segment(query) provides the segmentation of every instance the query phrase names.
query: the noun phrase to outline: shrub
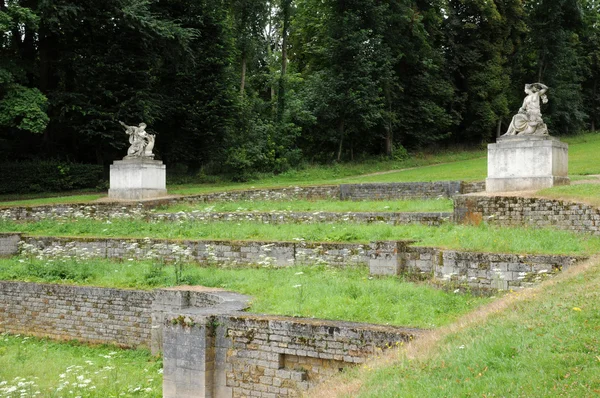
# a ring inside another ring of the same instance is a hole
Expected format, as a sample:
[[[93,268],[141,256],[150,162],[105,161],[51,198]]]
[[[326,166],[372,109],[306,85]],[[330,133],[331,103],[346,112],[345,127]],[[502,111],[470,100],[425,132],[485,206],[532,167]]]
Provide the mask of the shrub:
[[[100,184],[103,176],[103,167],[100,165],[84,164],[80,164],[51,160],[41,160],[39,161],[33,161],[9,163],[0,164],[0,194],[13,193],[54,192],[76,189],[89,188],[94,188]]]

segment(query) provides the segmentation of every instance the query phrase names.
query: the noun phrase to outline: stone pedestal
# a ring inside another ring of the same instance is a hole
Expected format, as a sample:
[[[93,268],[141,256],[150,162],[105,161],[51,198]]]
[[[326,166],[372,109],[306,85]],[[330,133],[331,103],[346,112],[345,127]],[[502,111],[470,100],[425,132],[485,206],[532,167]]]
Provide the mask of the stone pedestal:
[[[166,167],[160,160],[156,160],[145,158],[135,158],[116,161],[110,166],[110,188],[108,192],[108,197],[112,199],[135,200],[154,198],[167,195],[166,184]]]
[[[488,145],[488,177],[486,181],[486,192],[500,192],[534,190],[551,187],[557,185],[567,185],[571,182],[568,177],[568,145],[551,136],[523,136],[517,135],[498,138],[497,143]]]

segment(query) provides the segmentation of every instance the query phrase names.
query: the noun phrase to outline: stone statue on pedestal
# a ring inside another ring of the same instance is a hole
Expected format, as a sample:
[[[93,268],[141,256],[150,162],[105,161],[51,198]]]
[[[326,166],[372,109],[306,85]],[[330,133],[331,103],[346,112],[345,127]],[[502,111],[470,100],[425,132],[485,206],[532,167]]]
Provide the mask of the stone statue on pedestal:
[[[125,133],[129,135],[129,143],[131,144],[124,159],[146,158],[153,159],[154,155],[152,152],[155,141],[155,135],[147,133],[144,129],[148,126],[144,123],[140,123],[139,126],[130,126],[120,121],[118,122],[126,129]]]
[[[548,103],[546,94],[548,87],[541,83],[525,84],[525,92],[527,95],[523,102],[523,104],[518,113],[514,116],[508,129],[504,136],[519,135],[530,135],[543,136],[549,134],[546,124],[543,122],[540,107],[540,98],[543,103]]]

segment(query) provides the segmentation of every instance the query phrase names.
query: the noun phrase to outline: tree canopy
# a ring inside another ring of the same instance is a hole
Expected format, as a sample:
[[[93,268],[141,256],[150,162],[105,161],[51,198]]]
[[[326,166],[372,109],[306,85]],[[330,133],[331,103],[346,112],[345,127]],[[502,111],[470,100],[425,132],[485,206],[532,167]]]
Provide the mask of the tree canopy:
[[[600,112],[600,2],[596,0],[389,0],[77,0],[0,0],[0,155],[9,160],[56,159],[106,165],[123,156],[128,141],[117,121],[135,124],[144,121],[157,136],[156,154],[174,167],[192,172],[225,173],[243,180],[255,172],[280,172],[303,161],[343,161],[369,156],[406,156],[406,150],[434,145],[487,143],[504,131],[522,101],[524,84],[540,81],[550,87],[550,102],[541,110],[553,136],[597,128]]]

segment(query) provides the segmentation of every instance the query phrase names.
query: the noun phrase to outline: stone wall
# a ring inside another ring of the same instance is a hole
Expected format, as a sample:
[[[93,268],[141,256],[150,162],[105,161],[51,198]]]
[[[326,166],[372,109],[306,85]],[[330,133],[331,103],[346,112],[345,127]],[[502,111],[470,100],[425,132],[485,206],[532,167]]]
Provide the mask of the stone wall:
[[[380,241],[367,244],[344,243],[241,241],[171,241],[155,239],[81,238],[36,237],[22,236],[23,241],[42,249],[50,249],[60,246],[75,253],[84,251],[99,257],[124,259],[129,258],[146,258],[150,250],[168,260],[176,255],[174,246],[188,248],[194,261],[204,264],[239,266],[254,264],[265,266],[279,266],[325,264],[336,267],[368,266],[372,275],[398,275],[404,273],[419,273],[444,281],[459,281],[472,287],[481,288],[513,289],[529,285],[542,275],[547,276],[566,268],[584,258],[576,256],[482,253],[414,246],[411,241]]]
[[[194,261],[206,264],[241,265],[248,264],[275,265],[280,266],[324,263],[334,266],[366,266],[369,260],[368,252],[368,245],[348,243],[289,242],[249,241],[195,240],[178,241],[159,239],[80,238],[23,236],[23,241],[43,250],[55,246],[67,247],[74,252],[85,251],[97,257],[105,258],[124,259],[130,258],[143,259],[152,251],[168,260],[174,256],[173,251],[174,246],[182,247],[191,249],[191,255]]]
[[[405,199],[420,199],[443,198],[449,198],[462,193],[462,181],[440,181],[438,182],[417,182],[395,183],[375,183],[353,184],[342,184],[340,187],[340,200],[382,200]]]
[[[510,196],[489,196],[463,195],[455,198],[454,218],[457,223],[477,223],[484,221],[503,226],[522,226],[549,227],[585,233],[600,234],[600,209],[590,205],[559,200]]]
[[[88,342],[114,344],[120,346],[133,347],[142,345],[150,347],[151,337],[151,307],[153,296],[151,292],[145,291],[110,289],[89,287],[0,281],[0,331],[16,334],[20,333],[57,339],[76,339]]]
[[[378,242],[370,247],[374,250],[370,252],[370,272],[374,275],[420,274],[427,278],[432,277],[438,281],[456,286],[467,286],[477,289],[496,289],[505,290],[526,287],[566,269],[585,258],[576,256],[550,255],[523,255],[513,254],[468,252],[408,245],[404,242]]]
[[[298,396],[303,391],[346,367],[361,363],[385,349],[399,345],[421,335],[424,330],[355,323],[251,314],[239,312],[247,307],[249,298],[232,292],[198,287],[186,287],[145,291],[123,290],[88,287],[0,281],[0,332],[5,332],[48,337],[55,339],[77,339],[85,342],[114,344],[125,347],[152,346],[154,352],[163,348],[164,378],[163,388],[165,397],[241,397],[245,396],[270,397]]]
[[[147,218],[151,220],[163,221],[188,220],[196,220],[204,222],[216,221],[239,222],[259,222],[269,224],[294,224],[347,222],[358,223],[384,223],[393,225],[412,224],[421,224],[433,226],[437,226],[452,219],[454,213],[444,212],[416,212],[412,213],[392,212],[307,212],[273,211],[271,212],[188,212],[150,214]]]
[[[172,198],[139,202],[126,202],[71,204],[59,204],[28,207],[0,207],[0,219],[13,220],[31,220],[81,218],[101,219],[120,218],[153,218],[159,216],[151,214],[150,210],[160,206],[166,206],[179,203],[203,203],[223,201],[284,200],[300,199],[319,200],[351,200],[420,199],[450,198],[458,194],[474,192],[485,190],[485,182],[440,181],[442,182],[390,183],[370,184],[348,184],[332,186],[294,187],[287,188],[246,190],[183,196]],[[416,216],[394,216],[402,222],[403,217],[410,222],[418,222],[414,218],[432,217],[430,215]],[[297,218],[310,218],[299,213]],[[358,214],[354,216],[357,220],[362,218]],[[367,219],[372,215],[363,216]]]
[[[168,322],[164,332],[164,370],[163,397],[259,397],[268,398],[300,396],[303,392],[346,367],[358,364],[388,348],[397,346],[423,334],[423,330],[375,325],[236,313],[238,314],[190,317],[187,322]]]
[[[18,244],[21,240],[21,234],[15,233],[0,233],[0,257],[11,256],[17,253],[18,249]]]

